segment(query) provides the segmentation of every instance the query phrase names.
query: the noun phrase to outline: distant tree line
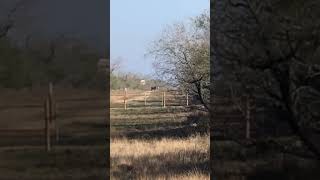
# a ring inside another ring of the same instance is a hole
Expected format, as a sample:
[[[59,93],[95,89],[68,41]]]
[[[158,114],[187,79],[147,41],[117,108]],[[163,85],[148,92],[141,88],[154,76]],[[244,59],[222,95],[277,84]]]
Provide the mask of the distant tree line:
[[[53,40],[40,40],[32,39],[27,43],[25,47],[18,46],[10,41],[10,39],[5,37],[0,39],[0,86],[6,88],[16,88],[31,87],[47,85],[49,81],[54,83],[72,87],[104,87],[103,78],[97,72],[97,63],[100,57],[95,51],[91,49],[83,42],[77,39],[60,36]]]
[[[133,89],[150,90],[150,87],[153,86],[162,86],[166,84],[166,83],[160,80],[158,80],[148,76],[130,72],[124,73],[126,72],[118,72],[116,73],[114,72],[110,74],[110,88],[113,90],[123,89],[126,88]],[[144,85],[141,84],[141,80],[145,80],[146,84]]]
[[[16,15],[19,10],[27,5],[30,1],[20,0],[12,3],[12,4],[7,12],[2,12],[0,19],[0,87],[7,88],[15,88],[17,89],[26,87],[45,86],[50,82],[66,86],[77,87],[93,87],[106,88],[106,74],[97,73],[97,61],[101,58],[96,50],[92,49],[85,43],[79,39],[68,37],[62,34],[58,34],[54,37],[48,38],[49,37],[43,38],[39,34],[32,36],[27,34],[25,39],[14,40],[10,37],[10,33],[16,26]]]

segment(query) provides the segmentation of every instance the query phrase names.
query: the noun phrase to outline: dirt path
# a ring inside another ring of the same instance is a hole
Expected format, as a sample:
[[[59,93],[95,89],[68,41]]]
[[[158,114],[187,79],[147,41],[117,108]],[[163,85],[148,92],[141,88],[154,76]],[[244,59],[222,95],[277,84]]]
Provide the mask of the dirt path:
[[[128,102],[133,101],[143,101],[145,97],[144,93],[145,94],[146,94],[147,99],[148,98],[152,92],[153,91],[144,91],[139,93],[131,94],[129,90],[128,95]],[[124,99],[123,95],[111,95],[111,102],[114,103],[123,103],[123,97]]]

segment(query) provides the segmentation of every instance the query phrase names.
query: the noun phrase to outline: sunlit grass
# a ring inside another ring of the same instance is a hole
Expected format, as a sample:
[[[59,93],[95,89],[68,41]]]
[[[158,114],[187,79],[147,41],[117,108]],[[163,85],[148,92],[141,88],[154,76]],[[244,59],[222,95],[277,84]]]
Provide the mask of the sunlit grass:
[[[180,139],[176,139],[164,138],[160,140],[130,140],[123,138],[111,139],[111,164],[112,168],[111,175],[112,179],[124,179],[128,178],[139,179],[209,179],[209,169],[203,170],[208,166],[209,158],[209,135],[203,136],[197,135],[188,138]]]

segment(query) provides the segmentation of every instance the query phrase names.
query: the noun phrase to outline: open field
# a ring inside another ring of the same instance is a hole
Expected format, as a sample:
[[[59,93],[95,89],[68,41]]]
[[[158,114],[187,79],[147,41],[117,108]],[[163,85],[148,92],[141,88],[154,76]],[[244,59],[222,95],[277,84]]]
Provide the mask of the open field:
[[[184,93],[177,91],[173,91],[157,90],[153,91],[147,90],[148,91],[138,90],[128,90],[126,95],[125,97],[125,92],[122,90],[113,90],[111,93],[111,99],[110,97],[111,104],[111,108],[124,108],[124,100],[126,96],[127,107],[130,108],[152,107],[161,107],[163,102],[162,98],[166,99],[165,100],[165,105],[168,106],[185,106],[188,104],[192,104],[191,100],[189,98],[187,101],[187,95]]]
[[[214,151],[212,165],[213,172],[212,179],[217,180],[221,179],[228,180],[267,180],[271,179],[280,180],[299,180],[303,179],[314,180],[318,180],[320,176],[319,162],[312,158],[306,158],[295,154],[282,152],[272,147],[260,144],[252,147],[245,147],[233,141],[227,140],[210,142],[210,144]],[[283,143],[288,147],[294,145],[292,137],[291,139],[282,139]]]
[[[319,161],[308,151],[299,138],[290,133],[284,132],[281,134],[268,134],[266,130],[255,115],[254,110],[249,120],[242,116],[239,112],[233,102],[226,98],[215,97],[214,105],[214,110],[212,115],[211,128],[211,136],[213,140],[209,143],[213,151],[212,158],[212,164],[211,168],[213,172],[210,176],[215,180],[223,179],[226,180],[261,180],[268,179],[295,180],[306,179],[315,180],[319,179],[320,175]],[[245,136],[248,131],[250,134],[250,139]],[[273,125],[273,129],[279,128],[279,125]],[[246,122],[251,122],[249,127],[248,127]],[[273,119],[265,119],[266,121]]]
[[[103,157],[108,156],[105,152],[105,145],[100,146],[96,145],[92,146],[60,146],[55,148],[48,154],[43,147],[38,146],[14,147],[6,148],[0,147],[0,169],[1,179],[10,180],[16,180],[20,179],[27,180],[40,180],[44,179],[53,180],[66,180],[70,179],[78,180],[106,179],[106,161]]]
[[[136,139],[114,138],[111,142],[111,167],[112,165],[111,179],[178,179],[182,177],[185,179],[209,179],[209,173],[207,168],[209,144],[208,145],[209,137],[207,136],[202,136],[196,136],[185,138],[173,139],[167,138],[148,140]]]
[[[85,180],[94,179],[105,179],[106,175],[107,160],[106,141],[107,134],[106,103],[105,92],[91,90],[61,89],[54,89],[54,96],[57,103],[57,117],[51,132],[52,147],[51,152],[47,153],[45,149],[44,126],[44,113],[43,106],[46,93],[45,89],[32,91],[4,91],[1,98],[7,101],[1,101],[0,106],[0,169],[1,179],[15,180],[18,179],[50,179],[54,180],[75,179],[81,179]],[[54,127],[58,127],[58,130]]]
[[[194,180],[210,179],[209,172],[209,136],[204,126],[194,127],[190,126],[191,121],[196,117],[197,113],[189,108],[172,106],[162,108],[160,103],[160,107],[155,105],[151,106],[130,108],[126,110],[119,108],[111,109],[111,145],[110,149],[111,153],[111,179],[196,179]],[[141,97],[131,97],[131,102],[141,99]],[[153,94],[158,92],[151,92],[148,97],[152,97]],[[142,91],[142,97],[145,95]]]

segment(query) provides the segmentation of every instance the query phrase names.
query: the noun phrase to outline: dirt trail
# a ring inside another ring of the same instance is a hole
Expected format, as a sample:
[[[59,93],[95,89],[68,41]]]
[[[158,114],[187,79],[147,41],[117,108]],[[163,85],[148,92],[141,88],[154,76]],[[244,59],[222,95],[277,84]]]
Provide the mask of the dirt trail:
[[[130,90],[128,93],[128,102],[133,101],[143,101],[145,97],[144,93],[145,93],[147,98],[149,97],[152,92],[153,91],[145,91],[138,93],[130,94]],[[123,103],[124,98],[123,95],[111,95],[111,102],[114,103]]]

